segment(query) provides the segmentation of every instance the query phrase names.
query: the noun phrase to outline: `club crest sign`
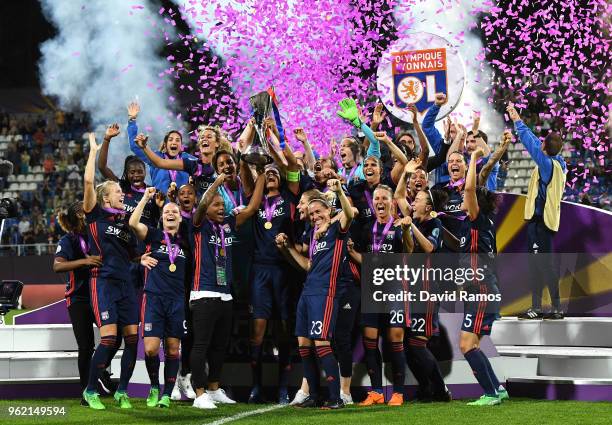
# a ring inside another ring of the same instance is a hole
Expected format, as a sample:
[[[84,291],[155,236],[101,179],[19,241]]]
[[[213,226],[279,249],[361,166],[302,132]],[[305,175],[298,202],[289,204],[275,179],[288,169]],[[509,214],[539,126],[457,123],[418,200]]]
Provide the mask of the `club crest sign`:
[[[440,120],[450,113],[458,104],[465,84],[465,71],[463,62],[455,47],[443,38],[429,33],[420,32],[408,35],[405,39],[401,39],[395,42],[380,60],[377,75],[377,85],[382,101],[389,112],[399,119],[406,122],[412,122],[412,113],[406,109],[409,104],[416,104],[420,122],[429,108],[434,104],[435,94],[440,92],[447,94],[448,102],[441,109],[436,119]]]

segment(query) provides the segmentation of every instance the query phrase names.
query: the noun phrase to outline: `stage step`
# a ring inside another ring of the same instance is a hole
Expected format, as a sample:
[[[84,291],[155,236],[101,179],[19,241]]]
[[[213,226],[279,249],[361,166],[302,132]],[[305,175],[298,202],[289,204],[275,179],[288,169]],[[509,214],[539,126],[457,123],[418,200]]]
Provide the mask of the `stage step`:
[[[511,397],[524,397],[553,400],[607,401],[612,401],[612,379],[608,378],[578,378],[567,376],[518,376],[507,379],[507,387]]]
[[[0,382],[7,379],[27,380],[34,379],[62,379],[73,378],[76,370],[78,372],[78,352],[71,352],[57,351],[55,352],[26,352],[0,353]],[[119,350],[116,356],[120,357],[123,350]]]
[[[27,352],[58,351],[77,351],[78,349],[71,324],[50,324],[48,325],[13,325],[0,327],[0,352]],[[99,331],[94,327],[95,344],[99,342]]]
[[[582,347],[612,347],[612,317],[569,317],[563,320],[520,320],[515,317],[505,317],[500,320],[496,321],[492,331],[491,338],[495,345],[547,346]]]
[[[612,379],[612,348],[591,347],[517,346],[496,346],[499,354],[504,357],[538,358],[537,371],[537,375],[545,377],[552,376],[570,376],[579,379],[585,378],[590,379],[595,378]]]

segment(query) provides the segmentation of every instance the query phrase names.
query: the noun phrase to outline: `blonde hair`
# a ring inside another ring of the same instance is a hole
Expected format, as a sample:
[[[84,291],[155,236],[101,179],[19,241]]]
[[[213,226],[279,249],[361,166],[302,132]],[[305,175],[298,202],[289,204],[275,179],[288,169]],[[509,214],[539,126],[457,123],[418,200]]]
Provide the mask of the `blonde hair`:
[[[199,138],[203,136],[204,131],[208,131],[206,130],[212,131],[215,135],[215,140],[217,143],[217,149],[218,147],[219,149],[222,138],[221,132],[218,126],[204,125],[199,125],[197,129],[198,143],[199,145]]]
[[[108,195],[110,191],[110,186],[115,185],[120,185],[116,182],[111,180],[107,180],[102,183],[98,184],[95,189],[96,193],[96,197],[97,203],[100,207],[104,205],[104,196]]]

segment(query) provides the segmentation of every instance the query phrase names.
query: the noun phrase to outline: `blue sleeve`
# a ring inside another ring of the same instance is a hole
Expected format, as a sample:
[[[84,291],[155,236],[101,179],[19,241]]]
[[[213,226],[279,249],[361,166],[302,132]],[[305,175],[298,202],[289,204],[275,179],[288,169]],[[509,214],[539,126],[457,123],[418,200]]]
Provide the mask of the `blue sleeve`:
[[[488,177],[486,184],[486,188],[493,191],[497,190],[497,180],[499,169],[499,163],[496,163],[491,171],[491,172]]]
[[[423,120],[421,125],[422,129],[435,153],[438,153],[443,143],[443,137],[440,133],[435,126],[435,121],[440,109],[440,107],[434,104],[430,107],[425,116]]]
[[[128,120],[127,130],[128,138],[130,146],[131,151],[140,159],[150,166],[154,166],[153,165],[144,153],[140,147],[139,148],[135,142],[135,139],[138,133],[138,128],[135,120]]]
[[[380,146],[378,139],[374,135],[370,127],[363,123],[362,122],[361,129],[367,138],[370,142],[366,155],[367,156],[374,156],[380,159],[381,155]]]
[[[68,236],[65,236],[60,239],[56,250],[55,257],[60,257],[65,259],[71,261],[75,259],[73,248],[70,240]]]
[[[540,175],[544,182],[549,182],[552,176],[552,159],[541,150],[541,142],[521,120],[515,122],[515,129],[521,142],[525,147],[539,168]]]
[[[439,248],[442,235],[443,235],[442,226],[440,222],[438,222],[436,226],[432,230],[431,234],[428,236],[428,240],[432,243],[434,247],[434,251],[435,251]]]
[[[147,226],[148,229],[147,234],[143,242],[146,245],[150,244],[158,240],[162,237],[162,231],[159,229],[149,226]]]

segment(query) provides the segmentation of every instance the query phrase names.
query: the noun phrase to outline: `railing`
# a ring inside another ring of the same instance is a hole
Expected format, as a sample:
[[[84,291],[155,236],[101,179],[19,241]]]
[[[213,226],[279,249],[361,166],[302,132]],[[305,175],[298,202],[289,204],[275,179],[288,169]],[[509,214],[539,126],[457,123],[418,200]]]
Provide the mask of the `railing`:
[[[38,243],[36,244],[18,244],[0,245],[0,256],[8,256],[15,255],[19,256],[38,255],[54,254],[58,244]]]

